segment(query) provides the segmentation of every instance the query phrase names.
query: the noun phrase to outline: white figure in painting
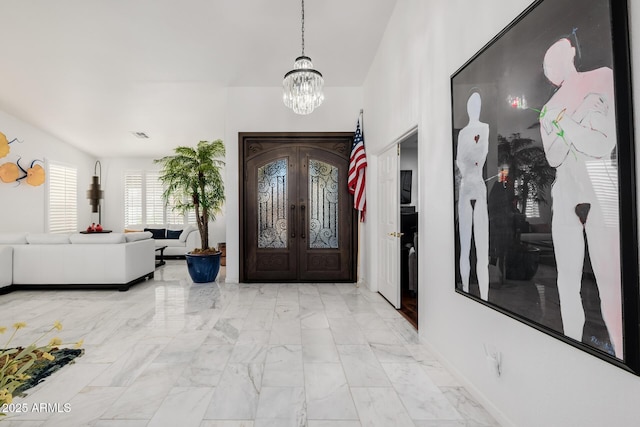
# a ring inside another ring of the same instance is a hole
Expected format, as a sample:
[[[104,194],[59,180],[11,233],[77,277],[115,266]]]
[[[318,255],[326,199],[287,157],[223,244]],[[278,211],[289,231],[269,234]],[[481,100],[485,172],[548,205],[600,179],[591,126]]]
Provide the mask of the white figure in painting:
[[[480,295],[483,300],[488,300],[489,283],[488,260],[489,244],[487,190],[482,173],[488,151],[489,124],[480,122],[481,98],[479,93],[475,92],[468,98],[467,107],[469,123],[459,131],[456,163],[461,175],[458,205],[459,222],[460,254],[459,266],[464,292],[469,292],[470,258],[472,230],[475,244],[477,262],[476,271],[480,291]]]
[[[553,201],[552,234],[557,267],[557,280],[564,334],[578,341],[582,340],[585,317],[581,296],[581,287],[585,250],[585,234],[588,245],[588,252],[601,299],[601,310],[616,356],[623,358],[619,232],[617,221],[617,198],[608,201],[597,196],[605,193],[617,194],[617,174],[610,158],[616,143],[613,74],[611,69],[605,67],[586,72],[578,72],[574,65],[575,49],[567,38],[563,38],[552,45],[545,54],[543,66],[545,76],[557,89],[543,108],[540,115],[541,135],[547,160],[551,166],[556,168],[556,178],[551,191]],[[605,171],[605,178],[598,181],[599,187],[606,186],[608,191],[596,191],[589,173],[591,165]],[[613,215],[604,216],[603,207]]]

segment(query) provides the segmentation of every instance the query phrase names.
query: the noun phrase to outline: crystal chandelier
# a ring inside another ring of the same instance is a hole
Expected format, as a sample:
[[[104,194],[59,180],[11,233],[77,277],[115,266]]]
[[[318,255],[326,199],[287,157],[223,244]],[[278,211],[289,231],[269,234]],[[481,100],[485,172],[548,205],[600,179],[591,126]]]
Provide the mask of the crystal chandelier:
[[[314,69],[310,58],[304,55],[304,0],[302,0],[302,52],[301,56],[297,57],[294,63],[294,69],[285,74],[283,82],[283,101],[286,106],[291,109],[297,114],[305,115],[311,113],[317,107],[321,105],[324,99],[323,90],[324,81],[321,73]]]

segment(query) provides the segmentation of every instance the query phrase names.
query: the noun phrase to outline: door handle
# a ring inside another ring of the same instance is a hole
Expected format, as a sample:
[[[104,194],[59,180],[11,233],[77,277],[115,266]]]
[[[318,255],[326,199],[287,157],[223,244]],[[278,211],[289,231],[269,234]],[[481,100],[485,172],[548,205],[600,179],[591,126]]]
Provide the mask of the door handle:
[[[405,234],[401,232],[391,232],[393,233],[388,233],[389,236],[394,237],[398,237],[398,238],[403,236]]]
[[[303,203],[301,206],[301,219],[302,227],[301,234],[301,238],[304,239],[306,238],[306,231],[305,222],[306,218],[305,211],[305,206]]]
[[[291,214],[292,218],[291,225],[292,223],[291,232],[291,238],[295,238],[296,233],[295,226],[295,204],[291,204],[290,209],[291,207]]]

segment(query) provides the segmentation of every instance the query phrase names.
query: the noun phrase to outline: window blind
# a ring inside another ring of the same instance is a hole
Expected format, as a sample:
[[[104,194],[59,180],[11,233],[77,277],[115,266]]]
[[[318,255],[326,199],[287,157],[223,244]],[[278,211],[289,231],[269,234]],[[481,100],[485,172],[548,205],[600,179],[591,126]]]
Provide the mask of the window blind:
[[[146,220],[145,221],[147,225],[165,224],[164,211],[164,202],[162,198],[163,188],[161,181],[159,179],[159,173],[155,172],[146,172],[145,181],[146,202],[145,207],[146,214],[145,215]]]
[[[124,203],[125,227],[133,225],[139,225],[143,223],[143,217],[142,213],[143,209],[142,198],[142,172],[139,171],[125,173],[124,184],[124,195],[125,199]]]
[[[618,228],[619,224],[618,176],[618,169],[614,159],[610,160],[600,159],[594,159],[585,162],[592,186],[607,227],[611,227]],[[592,209],[598,208],[592,205]]]
[[[77,221],[77,168],[50,162],[48,176],[49,185],[48,204],[48,214],[49,232],[54,233],[74,232],[78,230]]]
[[[189,212],[187,217],[172,209],[176,205],[177,199],[171,198],[166,205],[163,198],[164,187],[159,178],[160,174],[156,171],[138,171],[125,171],[124,182],[124,195],[125,199],[124,204],[125,227],[130,226],[150,226],[165,224],[196,224],[195,215],[193,211]]]
[[[168,224],[184,224],[184,217],[179,211],[172,209],[177,203],[178,200],[172,196],[169,200],[166,207],[166,216]]]
[[[196,210],[192,209],[188,211],[187,218],[187,223],[190,224],[196,225],[197,223],[197,221],[195,211]]]

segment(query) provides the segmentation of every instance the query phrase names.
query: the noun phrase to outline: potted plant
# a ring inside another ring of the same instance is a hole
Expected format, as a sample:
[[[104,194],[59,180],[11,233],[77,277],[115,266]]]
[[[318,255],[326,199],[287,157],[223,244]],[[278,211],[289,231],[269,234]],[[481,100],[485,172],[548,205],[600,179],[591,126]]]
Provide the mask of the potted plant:
[[[542,145],[535,145],[535,141],[530,138],[523,137],[517,132],[508,138],[498,134],[498,163],[509,165],[509,177],[514,183],[514,195],[517,202],[517,208],[522,214],[526,213],[529,201],[534,200],[539,203],[547,203],[544,190],[548,190],[555,178],[555,169],[548,164]]]
[[[546,195],[555,177],[555,169],[548,164],[542,146],[532,139],[523,136],[519,133],[515,133],[508,137],[498,134],[498,164],[506,166],[508,171],[502,184],[498,183],[497,190],[504,193],[499,198],[493,197],[495,189],[491,191],[490,199],[494,202],[492,211],[490,215],[490,227],[501,229],[502,233],[489,244],[493,247],[492,255],[499,259],[504,278],[519,280],[529,280],[536,274],[541,250],[519,241],[521,232],[526,232],[529,226],[527,219],[527,205],[533,201],[539,203],[547,203]],[[511,230],[507,229],[510,224]]]
[[[197,220],[197,224],[201,239],[201,247],[187,254],[186,257],[189,273],[193,281],[197,283],[214,282],[219,271],[221,252],[214,248],[209,248],[209,222],[215,220],[217,214],[221,212],[221,208],[225,200],[224,187],[222,172],[224,166],[225,146],[221,140],[210,141],[200,141],[196,148],[185,146],[179,146],[174,149],[175,154],[154,160],[154,162],[162,165],[160,179],[166,188],[163,194],[164,202],[177,201],[173,208],[184,215],[193,209]]]

